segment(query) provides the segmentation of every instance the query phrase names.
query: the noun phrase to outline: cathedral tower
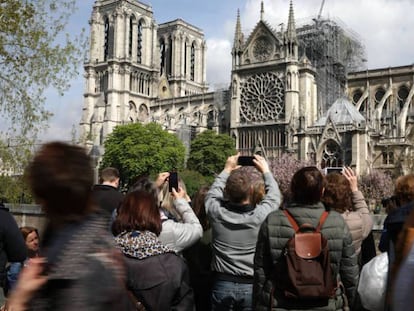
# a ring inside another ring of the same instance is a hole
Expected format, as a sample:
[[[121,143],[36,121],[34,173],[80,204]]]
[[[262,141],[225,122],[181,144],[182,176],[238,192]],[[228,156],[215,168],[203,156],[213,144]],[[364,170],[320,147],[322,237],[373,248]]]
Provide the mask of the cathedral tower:
[[[89,54],[84,65],[86,82],[83,111],[80,126],[80,139],[88,144],[102,146],[105,139],[117,125],[133,122],[145,123],[159,120],[152,113],[161,107],[160,100],[177,98],[192,95],[202,94],[207,91],[205,57],[205,43],[202,31],[180,19],[158,25],[155,21],[151,6],[135,0],[95,0],[90,21],[90,45]]]

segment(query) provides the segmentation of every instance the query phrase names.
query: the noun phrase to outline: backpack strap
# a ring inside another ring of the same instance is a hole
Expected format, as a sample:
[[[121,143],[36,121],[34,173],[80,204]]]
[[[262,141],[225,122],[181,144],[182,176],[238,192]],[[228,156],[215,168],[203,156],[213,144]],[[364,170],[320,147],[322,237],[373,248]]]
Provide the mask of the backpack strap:
[[[293,228],[296,233],[299,229],[299,227],[297,223],[293,217],[287,209],[283,210],[283,211]]]
[[[293,217],[287,209],[283,210],[283,211],[296,233],[299,229],[299,227],[297,223]],[[316,232],[320,232],[320,230],[322,227],[330,212],[324,211],[321,216],[319,220],[319,222],[316,228]]]
[[[321,229],[323,225],[329,214],[329,212],[325,211],[324,211],[321,216],[319,220],[318,226],[316,228],[316,232],[320,232]]]

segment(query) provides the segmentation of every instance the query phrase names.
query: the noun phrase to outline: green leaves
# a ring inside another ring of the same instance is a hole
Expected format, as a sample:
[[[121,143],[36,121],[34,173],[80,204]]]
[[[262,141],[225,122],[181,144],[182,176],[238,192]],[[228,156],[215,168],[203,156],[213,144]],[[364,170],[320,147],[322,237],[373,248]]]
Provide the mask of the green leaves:
[[[82,59],[82,51],[86,43],[83,33],[69,39],[64,30],[69,17],[76,9],[75,0],[5,0],[0,3],[0,108],[3,118],[3,129],[7,128],[8,132],[16,132],[22,136],[35,136],[38,130],[44,126],[51,115],[44,107],[45,100],[44,93],[47,88],[54,87],[60,94],[65,91],[71,78],[77,75]]]
[[[236,153],[234,140],[229,136],[224,134],[217,134],[211,130],[207,130],[197,135],[197,137],[192,141],[189,158],[187,164],[188,169],[196,171],[205,176],[213,176],[222,170],[227,159],[231,155],[237,154]]]
[[[128,184],[136,178],[143,174],[156,175],[161,172],[175,169],[179,170],[183,169],[185,153],[185,148],[182,142],[174,135],[163,130],[160,125],[153,123],[145,125],[137,123],[132,124],[117,126],[111,134],[107,138],[105,142],[105,153],[101,164],[101,168],[112,166],[117,168],[120,172],[123,183]]]

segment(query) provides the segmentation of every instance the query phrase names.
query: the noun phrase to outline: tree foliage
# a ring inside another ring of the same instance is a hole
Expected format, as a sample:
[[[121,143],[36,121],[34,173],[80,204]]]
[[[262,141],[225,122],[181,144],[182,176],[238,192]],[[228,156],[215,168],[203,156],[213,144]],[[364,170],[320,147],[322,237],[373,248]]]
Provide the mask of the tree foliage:
[[[203,186],[209,186],[212,182],[211,178],[205,177],[199,173],[195,171],[188,170],[184,170],[181,172],[179,172],[179,175],[182,179],[183,180],[187,190],[187,194],[191,197]]]
[[[82,57],[81,53],[84,43],[83,33],[76,37],[71,37],[64,31],[69,17],[76,10],[75,0],[4,0],[0,4],[0,109],[3,118],[2,131],[17,132],[23,137],[34,136],[39,129],[43,127],[50,116],[49,112],[44,108],[45,98],[44,93],[47,88],[52,87],[62,94],[69,85],[69,80],[76,75]]]
[[[373,169],[371,173],[363,175],[359,178],[359,189],[363,194],[367,202],[375,201],[375,204],[379,204],[383,198],[388,197],[392,195],[394,191],[394,182],[390,174],[387,173],[380,170]]]
[[[187,162],[187,168],[198,172],[204,176],[213,176],[221,171],[224,167],[226,160],[230,155],[234,155],[236,153],[235,144],[232,138],[225,134],[217,134],[211,130],[207,130],[197,135],[191,144],[189,158]]]
[[[22,175],[14,176],[0,175],[0,201],[8,203],[22,203],[26,204],[29,203],[33,203],[33,199],[30,191]]]
[[[272,172],[279,185],[279,187],[284,197],[289,197],[290,189],[290,183],[295,172],[301,168],[306,166],[315,165],[311,161],[303,160],[298,160],[295,155],[287,153],[283,153],[279,158],[274,159],[270,161],[269,165]]]
[[[121,177],[124,183],[129,183],[139,176],[144,175],[156,175],[160,172],[169,171],[173,169],[179,170],[183,169],[185,154],[185,148],[182,142],[174,135],[163,130],[160,125],[153,123],[143,125],[139,123],[116,126],[113,131],[107,138],[104,144],[105,152],[100,167],[102,168],[110,166],[115,167],[120,171]]]

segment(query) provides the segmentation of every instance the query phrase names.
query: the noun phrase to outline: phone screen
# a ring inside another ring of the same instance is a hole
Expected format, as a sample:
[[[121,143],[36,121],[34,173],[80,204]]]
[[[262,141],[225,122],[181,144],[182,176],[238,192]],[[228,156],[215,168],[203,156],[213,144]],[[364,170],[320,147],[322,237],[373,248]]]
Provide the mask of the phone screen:
[[[238,159],[238,165],[245,166],[253,166],[255,165],[253,161],[254,159],[254,157],[252,156],[239,156]]]
[[[341,174],[343,170],[343,168],[339,167],[328,167],[330,168],[326,168],[326,174],[334,173],[338,173]]]
[[[177,192],[178,190],[178,176],[177,172],[170,172],[169,179],[169,192],[172,192],[173,187]]]

